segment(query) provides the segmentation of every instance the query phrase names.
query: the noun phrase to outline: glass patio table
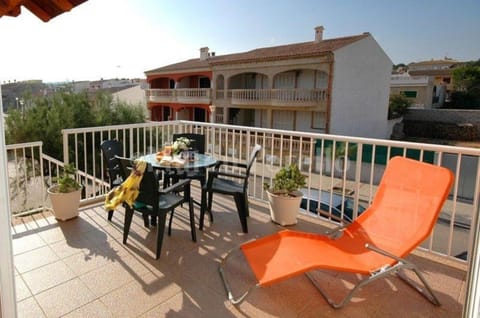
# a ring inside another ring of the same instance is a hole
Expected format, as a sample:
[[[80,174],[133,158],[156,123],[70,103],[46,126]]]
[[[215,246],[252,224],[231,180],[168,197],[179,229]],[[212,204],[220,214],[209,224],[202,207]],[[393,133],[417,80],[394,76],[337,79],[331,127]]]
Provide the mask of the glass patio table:
[[[180,166],[174,165],[161,164],[156,157],[156,153],[151,154],[147,155],[141,157],[142,159],[151,164],[154,169],[158,169],[166,171],[175,171],[179,172],[188,170],[192,170],[213,167],[218,161],[212,156],[205,154],[200,154],[196,153],[194,160],[185,160],[184,164]]]
[[[169,172],[181,174],[182,172],[189,171],[194,171],[200,169],[205,169],[214,166],[218,161],[212,156],[204,154],[195,153],[195,160],[186,160],[182,166],[168,165],[160,164],[160,160],[157,160],[156,153],[152,154],[146,155],[141,157],[142,159],[151,164],[152,168],[156,169],[161,170],[168,174]],[[201,202],[196,201],[198,200],[193,200],[194,203],[201,206]],[[169,183],[164,183],[164,187],[168,186]]]
[[[162,164],[157,158],[156,153],[147,155],[143,156],[142,155],[142,159],[151,164],[153,169],[157,169],[164,172],[164,181],[163,185],[165,189],[170,183],[170,179],[175,177],[176,174],[180,175],[185,172],[194,172],[202,169],[206,169],[212,167],[217,163],[217,159],[209,155],[196,153],[194,160],[185,160],[184,164],[180,166],[168,164]]]

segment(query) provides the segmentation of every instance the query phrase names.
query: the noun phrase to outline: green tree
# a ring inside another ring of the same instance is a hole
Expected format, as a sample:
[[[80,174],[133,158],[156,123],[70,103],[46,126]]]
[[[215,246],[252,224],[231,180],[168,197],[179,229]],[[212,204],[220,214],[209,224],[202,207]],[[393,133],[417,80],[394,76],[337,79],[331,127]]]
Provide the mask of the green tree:
[[[63,152],[61,129],[122,124],[140,123],[144,121],[145,110],[140,106],[114,101],[111,95],[104,92],[99,93],[92,97],[85,93],[74,93],[67,89],[48,96],[36,97],[24,96],[25,104],[30,106],[23,110],[11,110],[6,121],[6,139],[8,144],[36,141],[43,141],[43,151],[50,156],[61,160]]]
[[[453,78],[456,91],[452,93],[451,100],[452,98],[451,106],[457,108],[480,108],[480,59],[477,61],[468,62],[463,65],[458,67],[453,70]]]
[[[389,104],[388,119],[392,119],[400,117],[407,112],[408,108],[411,104],[411,102],[405,95],[401,94],[394,94],[389,97]]]
[[[454,69],[453,72],[453,77],[456,90],[461,91],[480,91],[480,58],[478,61],[474,61],[468,62],[461,66]]]

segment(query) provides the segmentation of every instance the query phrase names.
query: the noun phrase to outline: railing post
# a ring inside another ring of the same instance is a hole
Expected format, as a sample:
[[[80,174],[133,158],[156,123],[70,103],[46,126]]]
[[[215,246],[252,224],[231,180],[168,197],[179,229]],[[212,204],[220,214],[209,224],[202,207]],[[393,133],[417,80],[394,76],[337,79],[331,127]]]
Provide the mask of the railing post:
[[[480,252],[479,248],[480,244],[480,220],[479,216],[480,212],[480,178],[477,174],[477,178],[475,186],[476,191],[474,199],[474,207],[476,204],[476,211],[473,210],[470,230],[472,231],[472,238],[469,247],[469,256],[468,254],[469,264],[467,273],[466,286],[467,286],[466,291],[465,304],[463,310],[463,317],[471,318],[475,318],[479,317],[480,308],[480,276],[479,272],[480,264]],[[480,159],[477,159],[477,171],[480,171]]]
[[[130,133],[129,140],[129,147],[130,151],[129,156],[130,158],[133,157],[134,151],[133,153],[134,142],[133,144],[134,136],[133,128],[130,127],[129,130],[129,135]]]
[[[63,143],[63,160],[64,164],[68,164],[69,160],[69,155],[68,151],[69,147],[68,142],[68,133],[67,133],[63,130],[62,129]]]
[[[44,176],[43,159],[43,142],[40,142],[39,149],[39,160],[40,164],[41,176],[42,180],[45,180]],[[46,202],[46,198],[45,196],[41,196],[43,197],[42,206],[45,210]],[[45,193],[45,182],[42,182],[42,193]]]
[[[8,178],[8,166],[6,154],[7,154],[5,143],[3,110],[0,122],[0,202],[2,213],[0,213],[0,238],[2,243],[0,246],[0,297],[1,306],[0,317],[16,317],[16,298],[14,276],[13,254],[11,230],[11,219]],[[0,97],[0,109],[3,109],[2,100]],[[0,84],[0,96],[2,96],[1,88]]]
[[[361,174],[362,166],[362,162],[363,144],[361,143],[357,143],[356,167],[355,176],[355,182],[356,186],[354,196],[354,210],[353,217],[356,218],[358,214],[359,195],[360,191]]]

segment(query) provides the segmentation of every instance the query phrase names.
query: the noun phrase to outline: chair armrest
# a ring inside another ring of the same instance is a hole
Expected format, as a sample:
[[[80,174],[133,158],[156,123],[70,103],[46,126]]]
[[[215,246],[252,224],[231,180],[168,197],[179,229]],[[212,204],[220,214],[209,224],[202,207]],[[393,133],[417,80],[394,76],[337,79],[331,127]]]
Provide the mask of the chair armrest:
[[[214,178],[220,176],[232,177],[236,178],[243,179],[247,178],[247,175],[243,174],[239,174],[226,172],[216,171],[212,171],[209,173],[209,177],[212,178]]]
[[[406,260],[397,256],[370,243],[366,243],[365,246],[365,248],[369,249],[375,252],[384,256],[389,257],[399,262],[406,262]]]
[[[176,183],[164,189],[159,190],[160,195],[161,194],[165,194],[180,190],[182,190],[184,186],[190,184],[191,180],[189,179],[182,179]],[[182,191],[178,191],[180,192]]]
[[[326,235],[331,239],[335,240],[340,238],[343,234],[344,229],[349,225],[351,224],[351,223],[336,216],[324,211],[320,209],[317,209],[317,213],[324,216],[328,217],[336,221],[341,223],[340,225],[335,227],[332,229],[325,232],[325,236]]]
[[[227,166],[238,167],[246,169],[247,167],[248,166],[244,163],[240,163],[227,161],[218,160],[214,168],[216,169],[214,170],[218,170],[221,166],[225,165]]]

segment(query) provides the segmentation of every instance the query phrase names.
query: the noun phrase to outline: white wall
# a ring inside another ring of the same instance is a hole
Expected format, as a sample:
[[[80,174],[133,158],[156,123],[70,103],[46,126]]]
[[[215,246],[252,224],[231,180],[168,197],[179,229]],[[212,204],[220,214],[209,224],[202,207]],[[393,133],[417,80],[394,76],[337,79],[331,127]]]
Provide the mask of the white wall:
[[[146,99],[145,90],[141,88],[141,85],[137,85],[117,92],[113,94],[114,101],[115,100],[119,99],[119,101],[128,103],[132,105],[141,105],[143,108],[146,116],[149,112],[147,110],[147,104]]]
[[[293,120],[294,116],[292,111],[273,111],[272,114],[273,119],[272,120],[272,127],[270,128],[276,129],[293,130],[294,128],[294,124]]]
[[[391,75],[392,62],[375,40],[370,36],[353,43],[334,52],[334,68],[332,90],[332,100],[330,122],[330,133],[333,134],[364,137],[383,138],[389,138],[390,134],[387,127],[387,123],[390,75]]]
[[[7,166],[7,162],[5,142],[5,138],[3,120],[0,120],[0,241],[2,242],[0,245],[0,317],[16,317],[16,292],[14,277],[13,250],[12,246],[11,219],[11,215]],[[2,100],[0,97],[0,110],[3,110]],[[0,86],[0,96],[2,96],[1,85]]]
[[[138,86],[131,87],[117,92],[113,94],[114,98],[118,98],[120,101],[135,105],[139,104],[143,106],[146,106],[146,97],[145,92],[141,87],[140,85],[136,85]]]

